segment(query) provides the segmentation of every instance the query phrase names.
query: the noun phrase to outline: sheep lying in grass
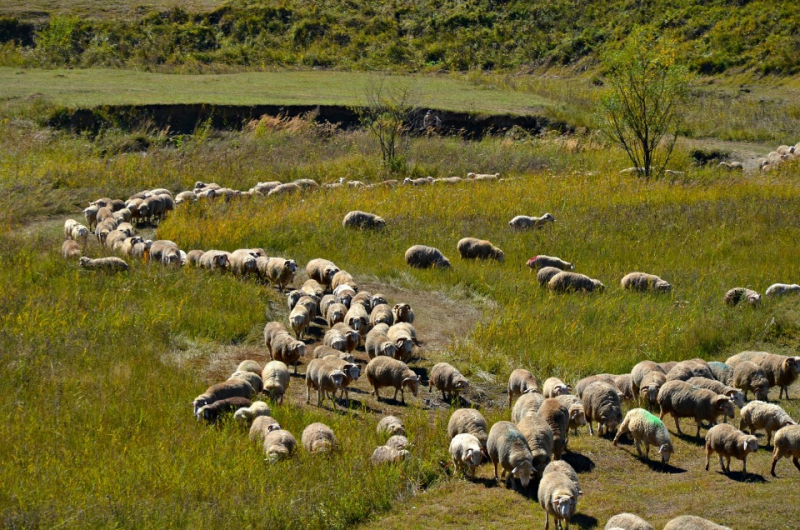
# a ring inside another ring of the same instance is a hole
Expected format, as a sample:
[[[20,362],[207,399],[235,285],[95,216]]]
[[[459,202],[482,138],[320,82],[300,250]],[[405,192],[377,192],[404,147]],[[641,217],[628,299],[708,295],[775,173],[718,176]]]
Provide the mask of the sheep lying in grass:
[[[494,475],[497,482],[508,473],[505,486],[509,487],[514,477],[518,478],[523,488],[528,486],[533,471],[532,456],[524,436],[511,422],[501,421],[494,424],[491,429],[487,441],[487,448],[489,456],[494,466]],[[502,474],[498,476],[498,464],[502,469]]]
[[[561,379],[554,377],[549,377],[544,383],[542,393],[545,398],[551,398],[567,394],[572,390],[572,386],[566,385]]]
[[[193,402],[194,413],[197,415],[199,410],[204,406],[212,404],[217,401],[228,398],[239,397],[250,399],[254,393],[254,390],[248,382],[240,379],[233,379],[210,386],[205,392],[197,397]]]
[[[456,472],[461,472],[467,474],[471,479],[475,479],[475,469],[480,463],[482,459],[482,449],[481,444],[477,438],[473,435],[468,433],[461,433],[452,438],[450,443],[449,450]]]
[[[664,415],[671,414],[675,422],[677,433],[682,434],[679,423],[679,418],[694,418],[697,425],[696,437],[699,437],[703,419],[713,425],[717,424],[717,418],[721,415],[734,418],[734,406],[732,400],[725,396],[719,395],[712,391],[695,387],[683,381],[676,380],[666,382],[661,388],[657,399],[661,409],[660,418],[663,422]]]
[[[309,453],[313,454],[333,451],[337,448],[338,443],[332,430],[327,425],[317,422],[308,425],[304,430],[301,436],[301,442],[304,449]]]
[[[520,396],[515,403],[512,410],[512,422],[519,423],[523,417],[529,414],[538,412],[545,398],[538,392],[528,392]]]
[[[622,288],[627,290],[644,292],[648,291],[653,292],[659,292],[666,293],[671,291],[671,285],[666,281],[655,275],[639,272],[633,272],[624,276],[621,281]]]
[[[375,449],[370,459],[371,464],[375,466],[400,463],[410,456],[410,453],[406,450],[399,450],[383,445],[385,446],[380,446]]]
[[[554,267],[548,267],[550,266],[539,269],[537,273],[537,280],[538,284],[542,287],[546,287],[551,279],[562,271],[561,269]]]
[[[735,306],[743,301],[754,307],[760,305],[761,301],[761,295],[754,291],[753,290],[741,287],[737,287],[727,291],[723,299],[724,303],[729,306]]]
[[[93,259],[84,256],[80,258],[79,262],[81,267],[88,270],[107,271],[113,272],[120,271],[127,271],[129,268],[128,264],[123,260],[117,257],[109,257]]]
[[[550,471],[546,470],[539,484],[537,497],[539,502],[546,514],[546,530],[549,528],[550,515],[554,516],[556,528],[562,528],[562,521],[566,521],[566,528],[569,528],[570,518],[576,513],[578,498],[581,493],[579,487],[572,474],[564,472],[557,468],[550,469]]]
[[[289,458],[294,452],[297,446],[297,441],[290,432],[283,429],[278,429],[269,431],[264,438],[263,446],[267,461],[274,463],[285,458]]]
[[[541,478],[542,473],[553,456],[554,434],[552,428],[544,418],[537,414],[531,414],[524,417],[516,426],[526,439],[528,447],[531,452],[532,458],[532,465],[538,478]]]
[[[603,432],[608,433],[616,429],[622,420],[621,404],[618,390],[610,384],[598,381],[589,385],[584,391],[581,397],[584,405],[584,409],[589,428],[590,434],[594,434],[592,426],[593,420],[598,422],[597,436],[600,436]]]
[[[280,361],[271,361],[265,365],[262,374],[262,379],[264,386],[264,393],[270,397],[270,399],[277,400],[282,404],[287,389],[290,383],[290,375],[287,365]]]
[[[458,402],[459,398],[459,393],[469,387],[469,382],[456,368],[449,364],[444,362],[434,365],[429,374],[429,393],[434,387],[442,392],[442,399],[447,401],[448,397]]]
[[[486,420],[480,412],[474,409],[468,408],[462,408],[453,412],[449,420],[447,430],[451,439],[459,434],[466,433],[473,435],[479,440],[481,447],[485,450],[488,437],[488,425]]]
[[[386,222],[383,218],[371,213],[360,211],[350,211],[344,218],[342,223],[344,228],[375,229],[379,230],[385,228]]]
[[[400,391],[401,397],[401,402],[405,405],[404,394],[405,389],[409,389],[416,398],[420,382],[419,378],[405,363],[389,357],[380,356],[371,360],[368,364],[366,370],[366,374],[370,385],[374,388],[373,394],[379,402],[380,400],[379,389],[383,387],[395,387],[394,400]]]
[[[484,260],[489,259],[493,259],[501,262],[504,261],[504,252],[489,241],[470,237],[466,237],[458,241],[457,245],[457,249],[462,259],[479,259]]]
[[[414,268],[450,268],[452,263],[443,255],[441,251],[433,247],[422,245],[414,245],[405,251],[405,260],[408,265]]]
[[[534,228],[536,229],[544,227],[548,223],[555,222],[555,218],[549,213],[545,213],[543,216],[539,217],[522,215],[518,215],[513,218],[508,223],[510,227],[519,230]]]
[[[82,254],[81,247],[79,243],[74,240],[68,239],[63,242],[61,251],[62,255],[65,259],[80,258]]]
[[[600,281],[578,273],[562,271],[552,277],[548,284],[548,289],[554,292],[603,292],[605,288]]]
[[[384,436],[405,435],[406,433],[403,422],[395,416],[390,415],[382,418],[378,423],[376,429],[378,436]]]
[[[663,530],[731,530],[731,528],[719,525],[706,519],[697,516],[685,515],[673,519],[667,523]]]
[[[556,257],[542,255],[538,255],[529,259],[526,264],[530,269],[538,271],[546,267],[553,267],[561,270],[562,271],[574,270],[575,268],[574,264],[568,262]]]
[[[743,468],[742,472],[746,474],[746,460],[749,453],[758,451],[758,442],[756,436],[748,435],[728,424],[720,424],[713,427],[707,432],[705,440],[706,458],[705,470],[709,471],[710,455],[715,452],[719,454],[720,465],[723,473],[730,473],[730,459],[734,457],[743,461]],[[727,468],[723,461],[723,457],[727,462]]]
[[[649,524],[646,520],[634,514],[628,513],[622,513],[614,516],[609,519],[605,526],[605,530],[655,530],[653,526]]]
[[[757,431],[762,429],[766,431],[765,446],[769,446],[772,438],[772,434],[786,426],[797,424],[780,406],[755,400],[749,403],[741,409],[740,430],[748,429],[749,433],[755,435]]]
[[[793,463],[798,470],[800,470],[800,426],[796,425],[791,425],[782,428],[775,433],[773,456],[771,467],[771,475],[776,477],[775,470],[777,462],[782,458],[787,457],[791,457]]]
[[[522,369],[516,369],[509,375],[508,390],[508,408],[511,408],[515,397],[520,396],[529,392],[539,392],[538,383],[536,379],[530,371]]]
[[[645,456],[649,461],[649,449],[650,445],[657,447],[663,463],[667,464],[674,450],[668,430],[660,419],[644,409],[637,408],[629,411],[626,415],[613,441],[613,445],[617,446],[618,441],[623,434],[630,433],[634,441],[640,459],[642,455],[640,443],[645,443]]]

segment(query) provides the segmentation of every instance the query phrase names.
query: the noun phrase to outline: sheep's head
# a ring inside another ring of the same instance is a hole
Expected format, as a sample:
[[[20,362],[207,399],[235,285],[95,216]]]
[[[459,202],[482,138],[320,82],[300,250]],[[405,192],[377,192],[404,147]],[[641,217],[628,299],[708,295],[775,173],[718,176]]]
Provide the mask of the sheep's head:
[[[285,265],[292,273],[296,272],[297,268],[297,265],[294,259],[291,260],[287,260],[285,264]]]
[[[755,306],[760,306],[761,302],[761,295],[757,293],[753,292],[751,292],[746,294],[746,300],[750,305]]]
[[[722,395],[717,395],[713,400],[713,404],[714,408],[718,413],[728,417],[733,418],[734,416],[734,406],[732,401],[729,397]]]
[[[674,449],[671,442],[666,442],[659,447],[658,451],[664,464],[668,463],[670,458],[674,451]]]
[[[577,500],[574,495],[565,493],[556,495],[552,502],[554,510],[561,519],[569,519],[575,505],[577,505]]]
[[[340,389],[345,377],[345,373],[341,370],[334,370],[329,376],[331,382],[336,389]]]
[[[671,285],[667,282],[663,280],[657,280],[654,285],[654,289],[659,292],[667,293],[671,291]]]
[[[374,221],[374,224],[375,228],[381,229],[385,227],[386,223],[384,219],[380,217],[376,217]]]
[[[354,381],[358,380],[360,376],[360,369],[358,365],[351,362],[343,366],[342,369],[351,380]]]
[[[418,391],[420,382],[418,375],[413,377],[408,377],[404,379],[401,384],[402,388],[406,388],[410,389],[413,395],[416,396],[418,395]]]
[[[468,388],[469,386],[469,381],[465,378],[464,377],[459,375],[456,378],[453,385],[454,389],[459,390],[463,390]]]
[[[569,407],[569,419],[570,423],[581,425],[586,425],[585,412],[583,406],[579,404],[574,404]]]
[[[475,467],[479,465],[482,459],[482,455],[480,449],[469,448],[465,451],[464,458],[465,462],[472,467]]]
[[[82,267],[86,267],[90,266],[92,261],[90,258],[83,256],[82,258],[81,256],[79,262]]]
[[[747,453],[756,452],[758,448],[758,441],[756,437],[752,435],[743,437],[742,446],[743,450],[747,455]]]
[[[744,405],[744,396],[741,390],[732,388],[732,389],[726,391],[725,394],[727,396],[732,400],[735,406],[741,409]]]
[[[530,269],[536,269],[537,267],[537,263],[538,256],[534,256],[527,261],[526,264]]]
[[[783,363],[785,371],[791,374],[798,374],[800,371],[800,358],[796,357],[788,357]]]
[[[549,213],[545,213],[539,220],[541,222],[555,222],[555,219],[553,215]]]
[[[399,303],[394,305],[393,310],[395,316],[398,321],[404,321],[408,316],[411,309],[409,304],[405,303]]]
[[[566,395],[568,394],[570,389],[567,385],[563,384],[556,384],[552,390],[552,397],[555,397],[561,395]]]
[[[304,292],[298,290],[294,290],[289,292],[287,296],[287,301],[290,309],[292,309],[296,306],[298,302],[305,294]]]
[[[759,384],[752,389],[757,399],[763,401],[768,402],[769,384]],[[729,417],[733,417],[732,413]]]
[[[388,356],[394,358],[397,353],[397,349],[395,344],[388,340],[384,342],[379,346],[380,355]]]
[[[531,476],[534,471],[533,464],[529,461],[522,461],[517,466],[512,469],[511,474],[519,479],[522,486],[527,487],[530,481]]]
[[[379,305],[383,304],[387,304],[388,306],[388,300],[387,300],[385,295],[381,294],[375,294],[372,298],[372,309],[373,309]]]
[[[602,421],[606,428],[606,432],[615,431],[619,425],[622,421],[622,415],[620,410],[615,409],[601,417]]]
[[[305,344],[300,341],[294,341],[292,344],[290,349],[293,354],[299,357],[305,357]]]
[[[593,279],[591,280],[593,287],[592,291],[600,292],[604,292],[605,288],[604,284],[598,280],[597,279]],[[574,266],[571,266],[571,270],[574,269]]]
[[[452,267],[450,261],[445,257],[443,256],[437,260],[435,264],[436,267],[443,268],[448,268]]]
[[[494,249],[493,255],[495,260],[502,262],[504,261],[505,257],[505,255],[503,251],[499,249]]]
[[[323,276],[324,278],[327,282],[329,284],[331,283],[334,276],[340,269],[334,266],[327,266],[324,271]]]

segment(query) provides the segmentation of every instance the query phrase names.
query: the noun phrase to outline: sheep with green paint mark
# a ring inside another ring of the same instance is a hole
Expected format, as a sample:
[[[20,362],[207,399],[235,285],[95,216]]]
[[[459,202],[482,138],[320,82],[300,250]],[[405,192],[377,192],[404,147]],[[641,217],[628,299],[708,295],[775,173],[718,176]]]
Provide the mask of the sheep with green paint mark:
[[[642,457],[640,442],[645,444],[645,458],[649,459],[649,451],[650,445],[657,447],[663,463],[668,463],[674,450],[668,430],[662,421],[656,416],[644,409],[636,408],[627,413],[613,441],[613,445],[616,446],[620,437],[626,433],[630,433],[634,441],[638,455]]]

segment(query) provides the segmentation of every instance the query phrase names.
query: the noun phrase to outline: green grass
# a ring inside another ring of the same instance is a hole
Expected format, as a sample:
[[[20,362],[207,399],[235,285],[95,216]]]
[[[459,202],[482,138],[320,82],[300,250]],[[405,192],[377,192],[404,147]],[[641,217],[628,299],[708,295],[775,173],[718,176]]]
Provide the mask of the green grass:
[[[0,5],[0,15],[17,17],[25,19],[34,19],[55,15],[64,15],[97,18],[129,19],[141,17],[145,13],[153,11],[164,11],[179,7],[194,12],[204,12],[213,10],[225,2],[218,0],[116,0],[100,2],[93,0],[74,0],[67,3],[60,0],[27,0],[22,2],[5,2]]]
[[[94,139],[41,128],[21,110],[6,111],[0,143],[0,401],[8,419],[1,423],[0,520],[6,528],[48,526],[341,528],[363,523],[372,527],[498,525],[518,528],[541,524],[542,510],[522,494],[492,486],[489,467],[482,467],[478,484],[452,479],[447,471],[446,409],[426,391],[401,409],[414,445],[410,462],[396,468],[375,470],[366,462],[378,441],[373,431],[379,415],[364,407],[342,415],[305,404],[301,378],[293,378],[290,398],[273,415],[297,437],[313,420],[329,423],[343,444],[343,453],[322,459],[300,453],[290,462],[267,466],[260,451],[235,426],[208,427],[194,422],[189,402],[239,361],[228,352],[262,355],[260,333],[267,319],[285,319],[285,301],[273,290],[253,282],[191,269],[173,270],[133,263],[130,273],[113,276],[85,272],[58,257],[64,217],[78,217],[86,201],[102,196],[125,197],[142,188],[186,189],[199,179],[246,190],[257,181],[311,177],[324,182],[343,177],[373,182],[384,178],[373,141],[362,132],[322,131],[307,122],[245,132],[207,132],[131,153],[116,147],[140,134],[156,143],[160,133],[105,131]],[[470,378],[489,421],[507,418],[503,389],[510,369],[527,366],[541,379],[554,374],[570,381],[594,372],[625,372],[640,359],[724,358],[743,348],[795,353],[800,343],[800,317],[796,298],[765,302],[760,309],[724,307],[720,299],[727,288],[742,284],[762,291],[773,282],[796,282],[800,275],[800,183],[796,164],[766,175],[731,175],[692,167],[684,150],[674,164],[688,173],[670,180],[644,181],[617,173],[626,164],[621,152],[583,137],[577,147],[561,137],[488,138],[478,143],[437,137],[411,140],[407,154],[410,175],[446,175],[499,170],[509,181],[444,187],[320,191],[300,196],[198,204],[179,209],[158,228],[157,237],[174,239],[183,249],[260,247],[304,262],[323,255],[358,277],[419,291],[439,291],[464,304],[483,302],[484,317],[474,330],[414,365],[424,369],[445,358]],[[767,482],[741,482],[702,470],[702,449],[691,440],[677,441],[674,465],[687,472],[667,475],[646,468],[628,453],[582,434],[569,445],[597,467],[581,475],[580,528],[602,527],[613,512],[636,510],[659,524],[682,512],[702,513],[736,528],[785,528],[800,478],[788,460],[780,462],[778,480],[768,476],[769,453],[761,449],[747,467]],[[607,285],[605,294],[555,296],[539,288],[524,261],[538,253],[558,255]],[[403,264],[403,251],[413,242],[438,246],[454,263],[451,271],[415,271]],[[506,251],[505,263],[466,263],[457,258],[456,241],[466,235],[488,238]],[[633,269],[657,273],[675,285],[670,296],[642,296],[621,291],[618,280]],[[340,219],[351,209],[374,211],[388,220],[383,233],[345,232]],[[540,232],[513,233],[505,223],[516,213],[541,214],[550,211],[558,221]],[[797,398],[781,402],[796,419],[800,411]],[[357,398],[373,409],[375,401],[360,393]]]

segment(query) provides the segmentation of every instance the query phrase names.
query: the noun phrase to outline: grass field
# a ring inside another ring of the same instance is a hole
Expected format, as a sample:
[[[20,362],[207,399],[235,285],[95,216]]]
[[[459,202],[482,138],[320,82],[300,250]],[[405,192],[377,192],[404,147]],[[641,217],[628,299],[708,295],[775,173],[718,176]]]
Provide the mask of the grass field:
[[[306,404],[303,379],[293,376],[286,404],[273,406],[274,417],[297,437],[310,422],[325,421],[344,445],[340,453],[319,459],[301,452],[290,461],[271,466],[234,424],[209,427],[195,422],[189,403],[210,384],[225,378],[244,358],[266,359],[260,335],[267,320],[287,321],[285,301],[275,290],[255,282],[193,269],[170,270],[132,261],[130,273],[113,276],[86,272],[59,257],[64,218],[79,218],[84,203],[100,196],[125,197],[143,188],[188,189],[199,179],[245,190],[259,181],[310,177],[326,183],[342,177],[373,182],[385,179],[374,142],[364,133],[322,130],[309,123],[295,122],[239,132],[206,131],[178,142],[156,144],[159,133],[107,131],[93,138],[50,130],[6,107],[0,143],[0,403],[9,419],[1,424],[0,524],[9,528],[56,526],[326,528],[464,527],[521,528],[543,525],[534,487],[521,493],[493,485],[491,466],[481,468],[475,484],[450,475],[445,428],[451,406],[426,388],[406,405],[371,397],[365,380],[358,381],[352,395],[356,404],[346,414]],[[640,359],[724,358],[745,348],[795,354],[800,344],[798,298],[765,301],[761,308],[726,308],[720,300],[726,289],[740,284],[762,291],[773,282],[797,282],[800,277],[800,183],[796,164],[768,174],[729,174],[693,167],[684,148],[674,162],[686,174],[656,182],[617,174],[627,164],[620,152],[590,137],[488,138],[480,142],[437,137],[412,139],[407,152],[410,174],[435,176],[496,171],[511,180],[447,187],[320,190],[306,195],[198,204],[179,209],[158,228],[140,227],[146,237],[174,239],[183,249],[262,247],[271,255],[294,257],[301,266],[314,256],[330,258],[374,291],[385,290],[392,301],[410,300],[417,309],[422,358],[410,364],[422,375],[442,359],[458,367],[473,383],[465,402],[478,406],[490,422],[508,418],[504,389],[509,371],[520,366],[532,370],[541,381],[553,374],[572,382],[592,372],[625,372]],[[571,441],[567,460],[579,468],[582,490],[575,527],[602,528],[611,514],[636,511],[658,526],[680,513],[698,513],[737,529],[794,528],[797,515],[794,499],[800,476],[786,459],[778,465],[778,479],[769,476],[770,451],[763,448],[748,460],[749,475],[718,473],[715,459],[705,473],[702,446],[691,436],[678,437],[667,419],[677,449],[670,466],[648,465],[634,458],[632,446],[589,437],[585,429]],[[539,288],[524,261],[537,254],[559,255],[607,285],[603,294],[555,296]],[[374,424],[386,412],[403,416],[412,442],[412,459],[399,467],[374,469],[367,461],[378,440]],[[403,264],[403,251],[413,242],[439,246],[454,263],[451,271],[415,271]],[[647,270],[670,280],[675,290],[667,296],[636,296],[619,288],[619,278],[632,270]],[[489,239],[506,251],[505,263],[468,263],[457,258],[456,241],[467,235]],[[345,232],[340,223],[345,211],[372,210],[387,219],[383,233]],[[515,213],[540,215],[548,210],[558,221],[542,231],[515,233],[506,224]],[[800,416],[799,387],[792,386],[792,401],[779,401],[794,418]],[[144,135],[153,144],[131,151],[119,147]],[[89,255],[105,253],[93,243]]]
[[[66,3],[60,0],[29,0],[31,1],[13,2],[8,1],[0,3],[0,15],[13,16],[29,19],[35,19],[43,16],[62,15],[98,18],[130,19],[140,17],[144,14],[154,11],[163,11],[179,7],[194,12],[203,12],[212,10],[225,2],[218,0],[171,0],[143,1],[116,0],[100,2],[96,0],[72,0]]]

